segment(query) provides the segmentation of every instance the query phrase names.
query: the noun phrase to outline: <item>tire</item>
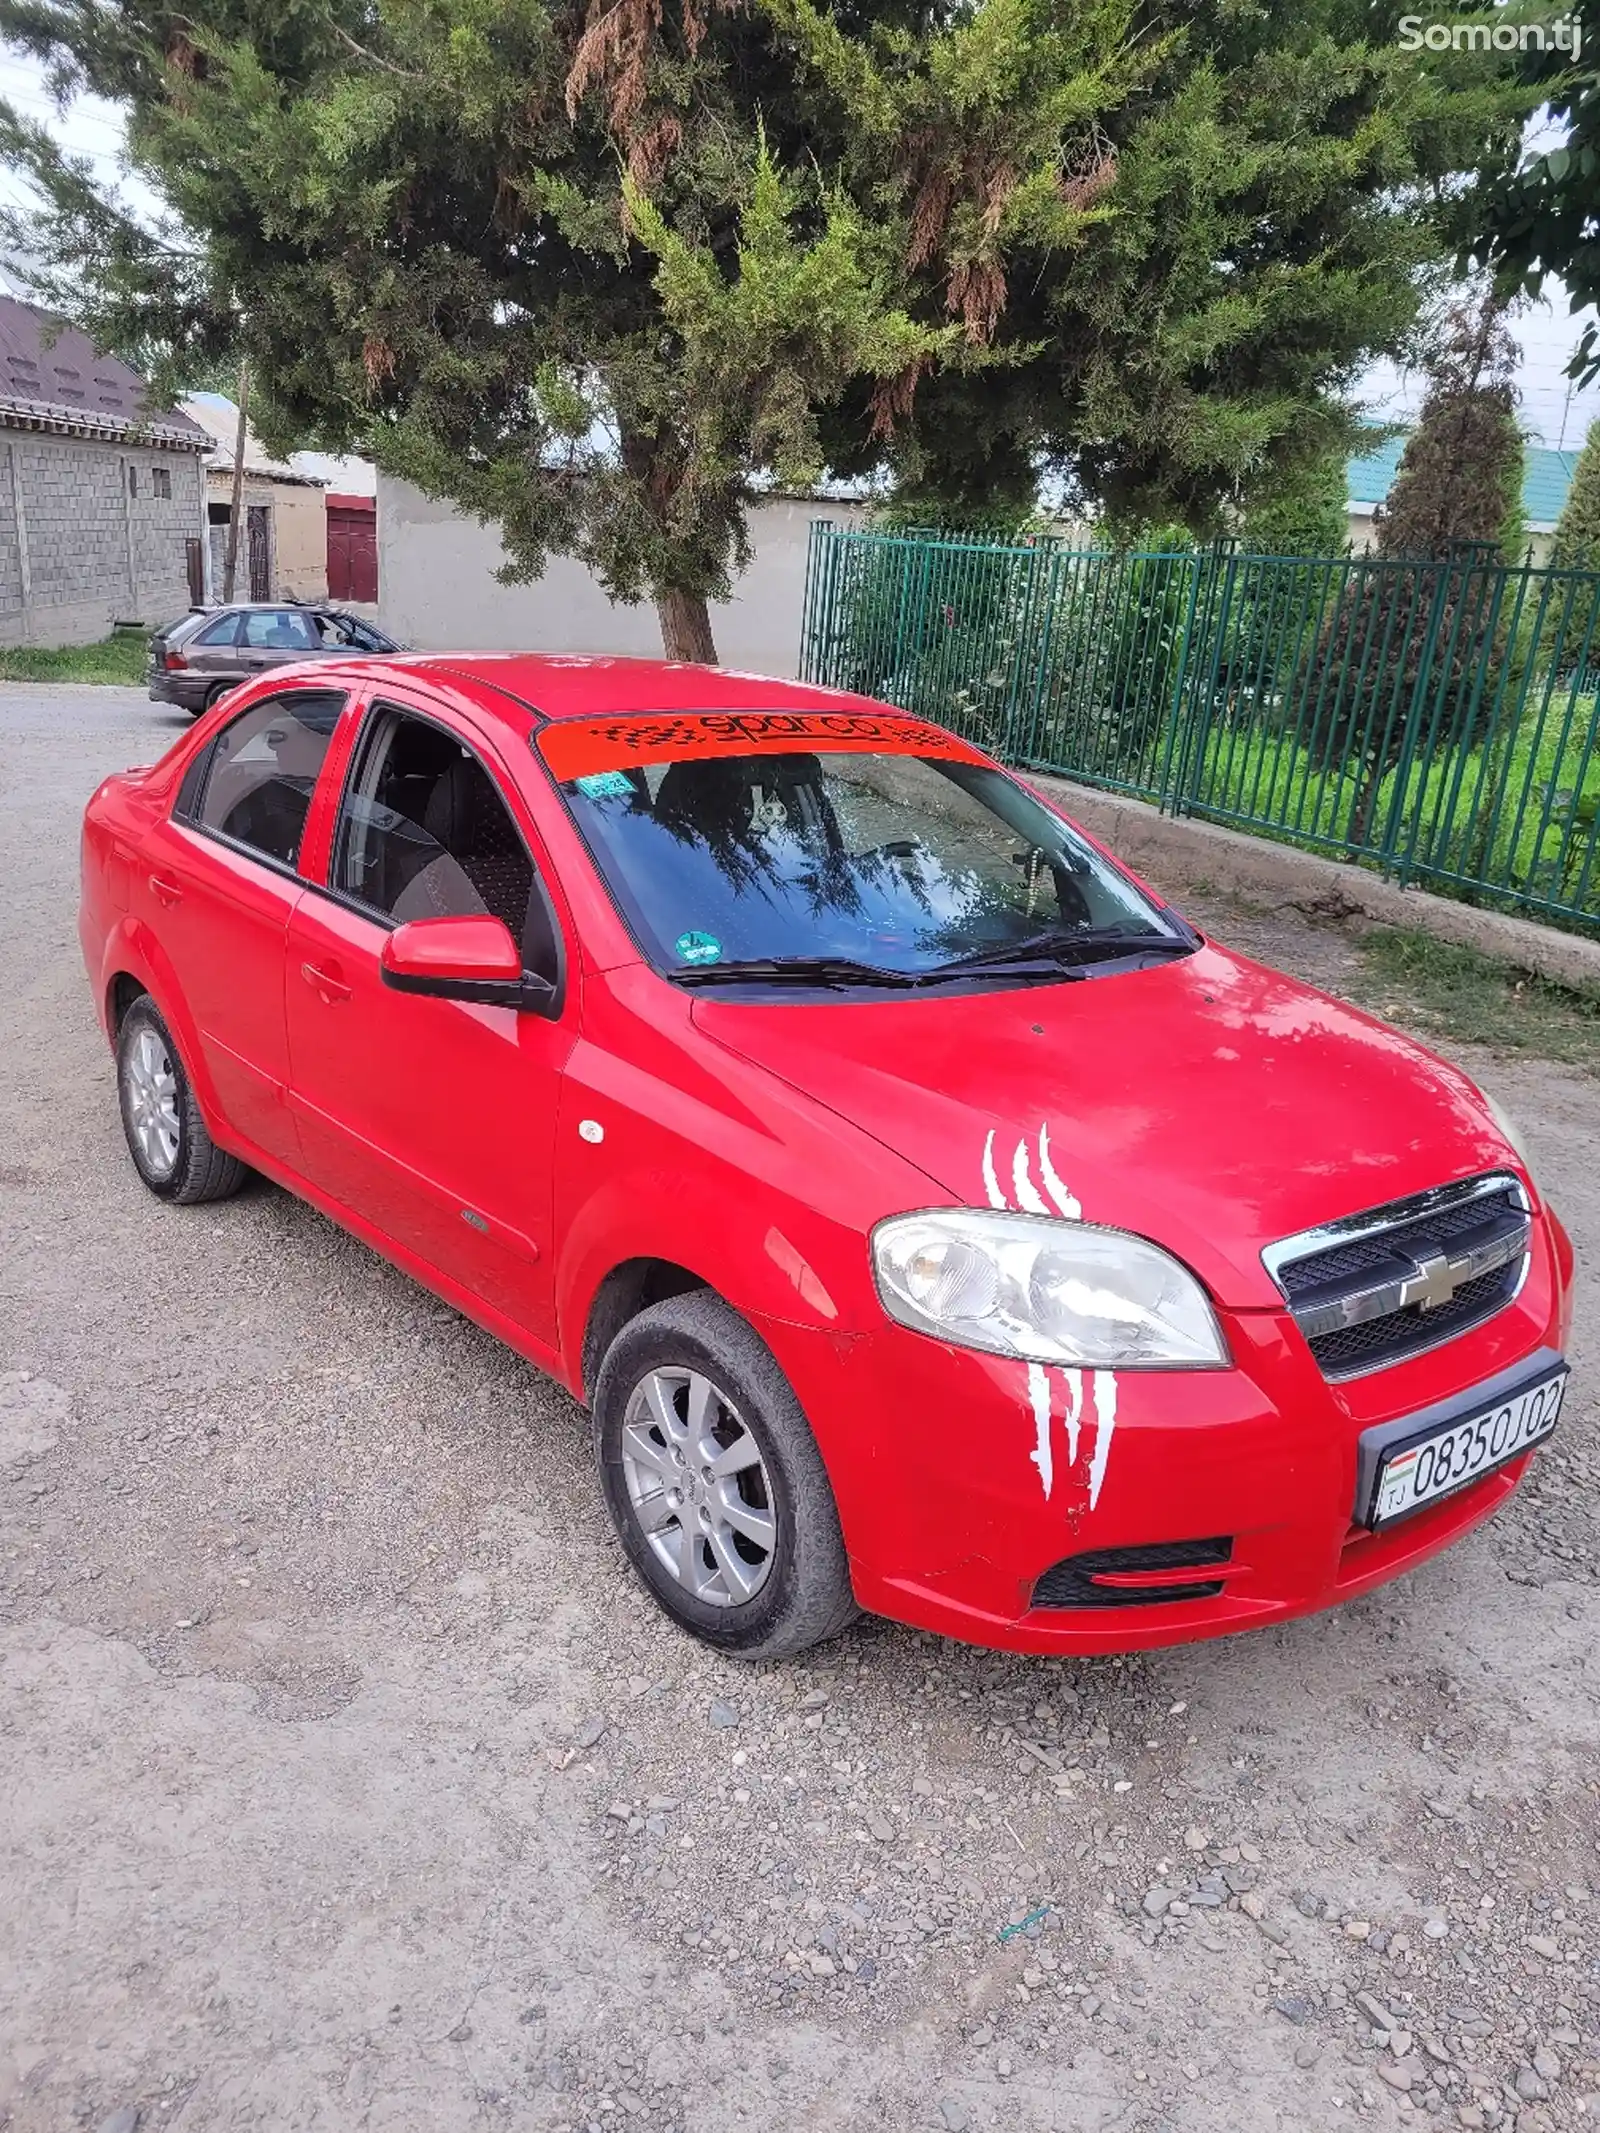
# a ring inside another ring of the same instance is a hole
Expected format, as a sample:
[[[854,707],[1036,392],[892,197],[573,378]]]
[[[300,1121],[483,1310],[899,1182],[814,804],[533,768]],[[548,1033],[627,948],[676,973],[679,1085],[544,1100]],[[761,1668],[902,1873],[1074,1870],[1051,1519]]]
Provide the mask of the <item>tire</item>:
[[[857,1614],[836,1506],[821,1455],[799,1403],[769,1350],[745,1320],[710,1291],[697,1291],[653,1305],[624,1326],[603,1358],[592,1406],[597,1459],[608,1511],[629,1560],[659,1606],[680,1626],[728,1655],[756,1661],[790,1656],[839,1634]],[[700,1444],[751,1457],[708,1480],[706,1460],[670,1456],[693,1447],[697,1413]]]
[[[184,1205],[222,1199],[236,1193],[249,1174],[245,1164],[216,1146],[208,1133],[179,1054],[161,1015],[148,995],[141,995],[127,1010],[118,1032],[116,1051],[119,1106],[130,1155],[142,1181],[156,1196]]]
[[[193,714],[197,719],[212,708],[238,684],[225,682],[215,684],[207,689],[202,704]]]

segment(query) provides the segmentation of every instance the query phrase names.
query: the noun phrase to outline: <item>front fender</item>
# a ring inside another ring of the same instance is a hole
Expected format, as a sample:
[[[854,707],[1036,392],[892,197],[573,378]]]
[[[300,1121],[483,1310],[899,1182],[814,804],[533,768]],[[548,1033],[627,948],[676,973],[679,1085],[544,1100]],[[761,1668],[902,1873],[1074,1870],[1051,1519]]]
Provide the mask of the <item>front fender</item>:
[[[862,1284],[870,1290],[864,1238],[821,1222],[807,1209],[753,1189],[735,1191],[729,1178],[696,1167],[640,1165],[618,1169],[567,1197],[556,1277],[556,1301],[561,1351],[573,1386],[581,1381],[583,1339],[594,1303],[609,1275],[628,1261],[648,1259],[679,1265],[751,1319],[773,1319],[824,1332],[844,1332],[860,1317]]]

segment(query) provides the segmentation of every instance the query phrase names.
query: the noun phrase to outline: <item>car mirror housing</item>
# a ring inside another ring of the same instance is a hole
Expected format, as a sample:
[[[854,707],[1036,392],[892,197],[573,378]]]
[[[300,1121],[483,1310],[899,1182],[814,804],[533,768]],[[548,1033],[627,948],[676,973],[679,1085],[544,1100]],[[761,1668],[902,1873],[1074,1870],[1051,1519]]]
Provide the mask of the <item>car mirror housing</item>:
[[[524,973],[519,948],[503,920],[486,913],[420,919],[401,924],[386,938],[380,958],[382,982],[399,991],[538,1012],[548,1012],[555,992],[547,980]]]

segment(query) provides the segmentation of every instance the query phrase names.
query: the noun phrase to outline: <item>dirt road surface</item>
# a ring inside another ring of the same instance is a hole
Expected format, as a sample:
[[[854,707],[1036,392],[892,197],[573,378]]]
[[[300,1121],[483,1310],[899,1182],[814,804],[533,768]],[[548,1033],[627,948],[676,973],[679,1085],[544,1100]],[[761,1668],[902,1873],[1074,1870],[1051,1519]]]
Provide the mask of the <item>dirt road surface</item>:
[[[581,1412],[507,1353],[311,1211],[263,1185],[222,1206],[172,1211],[142,1190],[127,1159],[75,941],[77,816],[100,775],[165,747],[179,724],[129,691],[0,690],[0,950],[6,974],[0,1105],[0,2126],[16,2133],[623,2129],[1005,2129],[1005,2133],[1315,2133],[1354,2124],[1570,2128],[1600,2121],[1594,1272],[1600,1236],[1600,1081],[1539,1063],[1464,1062],[1520,1117],[1577,1241],[1584,1284],[1567,1421],[1511,1509],[1451,1555],[1362,1604],[1285,1629],[1136,1659],[1067,1665],[990,1656],[870,1621],[809,1661],[754,1673],[704,1654],[650,1610],[607,1536]],[[1338,942],[1256,919],[1247,945],[1338,982]]]

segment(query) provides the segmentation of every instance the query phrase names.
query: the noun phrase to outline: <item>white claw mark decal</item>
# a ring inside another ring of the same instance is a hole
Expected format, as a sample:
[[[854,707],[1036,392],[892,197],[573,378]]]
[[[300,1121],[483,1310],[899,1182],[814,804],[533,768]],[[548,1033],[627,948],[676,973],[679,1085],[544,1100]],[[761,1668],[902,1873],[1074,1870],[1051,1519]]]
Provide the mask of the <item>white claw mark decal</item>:
[[[1068,1403],[1064,1417],[1068,1448],[1068,1467],[1076,1463],[1079,1439],[1079,1427],[1083,1401],[1083,1375],[1080,1368],[1067,1368],[1063,1371],[1068,1393]]]
[[[1047,1500],[1051,1493],[1053,1478],[1053,1462],[1050,1433],[1050,1389],[1048,1376],[1044,1366],[1031,1362],[1028,1366],[1029,1395],[1035,1422],[1036,1439],[1035,1448],[1030,1457],[1038,1469]]]
[[[983,1177],[989,1207],[1002,1210],[1008,1206],[998,1181],[995,1169],[993,1155],[995,1134],[992,1129],[987,1136],[983,1156]]]
[[[1013,1160],[1012,1176],[1017,1205],[1024,1212],[1047,1216],[1052,1212],[1036,1189],[1029,1173],[1027,1142],[1019,1140]]]
[[[1015,1211],[1000,1182],[995,1161],[995,1131],[987,1133],[982,1156],[982,1177],[988,1205],[993,1209],[1080,1220],[1083,1207],[1056,1171],[1050,1155],[1048,1125],[1041,1123],[1037,1138],[1038,1174],[1054,1206],[1053,1211],[1033,1181],[1027,1137],[1019,1138],[1012,1157],[1011,1174]],[[1089,1510],[1096,1508],[1103,1485],[1116,1426],[1118,1389],[1116,1373],[1108,1370],[1090,1371],[1095,1431],[1086,1474]],[[1047,1501],[1053,1492],[1054,1466],[1051,1438],[1051,1397],[1048,1367],[1032,1360],[1027,1365],[1028,1400],[1034,1425],[1034,1448],[1028,1456],[1038,1471]],[[1069,1471],[1077,1467],[1084,1401],[1083,1370],[1075,1367],[1061,1368],[1067,1394],[1062,1416]]]
[[[1080,1220],[1082,1212],[1080,1203],[1067,1189],[1056,1172],[1050,1157],[1047,1125],[1041,1124],[1039,1135],[1039,1156],[1041,1177],[1061,1216],[1068,1220]]]
[[[1097,1504],[1107,1465],[1116,1422],[1117,1384],[1115,1373],[1101,1370],[1093,1373],[1093,1397],[1096,1416],[1096,1437],[1088,1476],[1089,1506],[1092,1511]]]

